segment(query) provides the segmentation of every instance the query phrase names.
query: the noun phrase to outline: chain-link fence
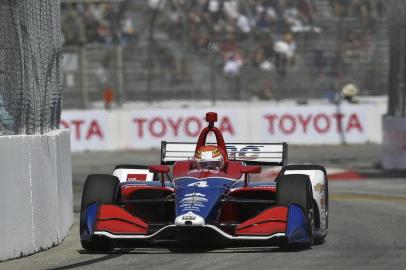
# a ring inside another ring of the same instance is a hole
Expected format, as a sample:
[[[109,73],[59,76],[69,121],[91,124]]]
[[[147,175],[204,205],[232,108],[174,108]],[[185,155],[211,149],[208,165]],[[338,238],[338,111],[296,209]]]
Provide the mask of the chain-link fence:
[[[337,95],[346,84],[355,84],[362,95],[381,95],[386,93],[387,86],[388,54],[387,22],[384,10],[380,0],[362,1],[373,4],[360,7],[360,1],[343,1],[353,4],[345,8],[331,3],[340,1],[312,0],[290,1],[250,1],[246,0],[216,1],[155,0],[151,1],[105,1],[89,5],[76,5],[66,4],[63,8],[65,23],[64,31],[67,42],[66,48],[65,91],[64,106],[69,107],[88,107],[98,102],[114,99],[118,105],[128,101],[155,101],[173,99],[203,99],[207,100],[226,99],[278,99],[291,98],[303,100],[311,98],[327,98]],[[73,19],[79,25],[69,24]]]
[[[0,135],[19,134],[31,134],[42,133],[57,127],[59,120],[61,107],[62,85],[63,76],[62,71],[62,40],[60,18],[60,0],[1,0],[0,5]]]

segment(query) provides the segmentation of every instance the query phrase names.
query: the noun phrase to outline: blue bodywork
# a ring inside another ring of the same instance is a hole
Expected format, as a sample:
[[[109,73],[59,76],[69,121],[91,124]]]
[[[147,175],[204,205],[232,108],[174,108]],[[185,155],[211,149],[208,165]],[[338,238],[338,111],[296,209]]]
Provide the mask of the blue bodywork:
[[[300,206],[294,204],[290,204],[292,205],[289,205],[288,214],[288,220],[286,236],[288,240],[289,243],[306,243],[310,241],[309,236],[307,231],[308,225],[308,221],[306,217],[304,212]]]
[[[217,203],[221,196],[226,193],[233,184],[235,184],[235,180],[223,178],[202,178],[200,179],[185,177],[183,178],[177,178],[175,186],[175,211],[177,216],[185,214],[191,211],[192,212],[200,216],[205,220],[215,219],[217,210]]]
[[[88,240],[93,233],[94,232],[97,215],[97,214],[99,207],[99,203],[91,203],[85,210],[83,214],[82,212],[81,219],[82,219],[80,223],[80,235],[82,240]]]

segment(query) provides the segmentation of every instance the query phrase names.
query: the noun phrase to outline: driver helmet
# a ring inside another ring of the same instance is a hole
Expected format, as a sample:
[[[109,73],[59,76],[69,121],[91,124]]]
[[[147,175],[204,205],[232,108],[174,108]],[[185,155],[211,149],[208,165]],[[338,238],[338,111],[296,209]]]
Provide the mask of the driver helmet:
[[[224,160],[223,155],[219,147],[214,145],[204,145],[199,148],[196,152],[194,158],[195,163],[197,168],[200,169],[213,169],[220,170],[223,168],[224,164]]]

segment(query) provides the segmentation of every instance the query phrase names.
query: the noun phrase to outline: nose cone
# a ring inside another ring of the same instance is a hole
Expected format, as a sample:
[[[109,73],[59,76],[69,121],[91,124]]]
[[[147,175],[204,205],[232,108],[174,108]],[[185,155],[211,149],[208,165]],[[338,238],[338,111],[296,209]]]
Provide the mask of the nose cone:
[[[205,223],[204,218],[190,211],[188,213],[178,216],[175,220],[175,225],[180,226],[201,226],[205,225]]]
[[[234,182],[233,181],[222,179],[200,179],[187,178],[176,180],[175,194],[176,216],[175,225],[203,225],[208,222],[215,219],[217,216],[218,202],[227,189],[227,185]]]

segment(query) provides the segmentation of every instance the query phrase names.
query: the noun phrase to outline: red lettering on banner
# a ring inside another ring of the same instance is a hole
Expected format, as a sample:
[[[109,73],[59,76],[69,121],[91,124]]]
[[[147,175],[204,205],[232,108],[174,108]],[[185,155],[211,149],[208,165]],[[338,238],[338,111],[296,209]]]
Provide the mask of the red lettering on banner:
[[[73,135],[76,140],[81,140],[82,138],[82,131],[87,133],[86,134],[85,139],[88,140],[95,136],[101,138],[99,139],[103,139],[104,136],[103,131],[98,121],[99,120],[92,119],[94,120],[89,120],[90,122],[87,126],[87,121],[74,119],[69,121],[60,120],[60,126],[61,124],[64,128],[68,128],[71,129]],[[83,128],[87,128],[85,129],[83,131]]]
[[[363,129],[359,120],[358,116],[354,113],[350,115],[348,123],[346,130],[346,132],[348,132],[352,129],[358,129],[359,132],[363,132]]]
[[[310,113],[306,114],[299,114],[294,115],[287,113],[280,115],[274,114],[267,114],[263,115],[268,124],[267,129],[269,134],[281,133],[287,135],[302,131],[304,134],[308,134],[312,130],[319,134],[323,134],[331,132],[349,132],[354,129],[363,132],[363,127],[358,114],[354,113],[347,115],[340,113],[336,113],[330,114],[320,113],[314,116]]]
[[[137,125],[138,134],[137,134],[139,138],[143,138],[144,134],[143,129],[144,131],[143,127],[143,124],[148,120],[144,118],[135,118],[134,120],[133,118],[133,122]]]
[[[268,115],[264,115],[264,118],[268,120],[269,125],[268,127],[268,131],[270,134],[274,134],[275,130],[274,129],[274,121],[277,117],[277,115],[273,114],[266,114]]]
[[[169,125],[172,129],[175,137],[179,136],[178,135],[179,127],[183,119],[182,118],[178,118],[176,122],[175,122],[170,118],[168,118],[168,121]]]
[[[162,138],[166,133],[166,125],[164,121],[161,117],[155,117],[157,118],[153,118],[149,123],[148,128],[150,133],[153,137]],[[154,127],[158,127],[157,123],[158,124],[160,124],[160,130],[157,132]]]
[[[298,115],[298,120],[299,122],[302,126],[303,133],[307,133],[308,123],[309,125],[311,118],[312,120],[312,115],[308,115],[305,119],[302,115]]]
[[[234,129],[229,118],[226,116],[224,117],[223,117],[220,123],[219,128],[222,133],[228,132],[232,135],[234,135]]]
[[[197,117],[189,117],[185,120],[184,125],[184,130],[186,135],[190,137],[195,137],[199,135],[202,128],[201,120]],[[191,125],[193,122],[195,123],[197,127],[194,131],[192,130],[191,129]]]
[[[313,123],[315,130],[319,133],[325,133],[329,131],[330,127],[330,122],[329,117],[325,114],[318,114],[314,117],[313,122]],[[319,124],[323,122],[322,118],[323,120],[324,118],[324,123],[325,123],[324,127]]]
[[[279,129],[285,134],[291,134],[295,131],[296,127],[296,120],[294,116],[290,114],[284,114],[281,118],[279,122]],[[290,126],[285,123],[289,122],[291,123]]]
[[[81,135],[80,128],[81,130],[81,126],[84,122],[84,120],[71,120],[71,123],[74,125],[75,133],[74,133],[77,140],[80,140]]]
[[[89,140],[91,137],[96,136],[100,138],[101,139],[103,139],[103,134],[99,125],[97,121],[96,120],[92,120],[90,124],[90,126],[87,133],[86,139]]]
[[[341,113],[337,113],[332,115],[336,120],[336,128],[337,132],[341,133],[343,130],[342,126],[343,128],[342,120],[344,116],[345,115]]]

